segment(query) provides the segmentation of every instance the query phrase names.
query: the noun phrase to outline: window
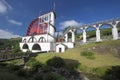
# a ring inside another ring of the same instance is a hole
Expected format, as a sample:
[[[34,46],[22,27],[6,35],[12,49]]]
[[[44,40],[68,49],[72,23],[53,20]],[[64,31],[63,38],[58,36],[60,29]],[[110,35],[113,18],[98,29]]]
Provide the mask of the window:
[[[39,44],[34,44],[32,48],[32,50],[41,50],[41,48]]]
[[[46,39],[44,37],[40,37],[39,41],[37,42],[46,42]]]
[[[62,52],[62,48],[59,48],[59,52]]]
[[[28,49],[28,45],[26,44],[24,44],[23,47],[23,49]]]

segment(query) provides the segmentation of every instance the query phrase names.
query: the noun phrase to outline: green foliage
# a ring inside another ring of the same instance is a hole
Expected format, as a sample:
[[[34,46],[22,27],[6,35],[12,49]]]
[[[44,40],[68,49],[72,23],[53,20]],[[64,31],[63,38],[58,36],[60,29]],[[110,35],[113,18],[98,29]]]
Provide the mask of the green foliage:
[[[95,56],[93,52],[87,51],[83,51],[82,53],[81,51],[81,56],[84,56],[89,59],[95,59]]]
[[[108,68],[109,67],[99,67],[95,68],[92,68],[92,73],[95,73],[100,76],[103,76]]]
[[[79,70],[86,73],[88,68],[86,65],[81,64],[78,66],[78,70]]]
[[[34,80],[43,80],[43,74],[37,74],[34,76]]]
[[[26,75],[26,71],[23,69],[19,69],[21,70],[16,71],[16,74],[21,77],[25,77]]]
[[[17,38],[13,39],[0,39],[0,49],[4,49],[8,47],[10,47],[10,49],[13,45],[14,46],[20,42],[22,40],[20,38]]]
[[[10,71],[14,72],[15,71],[20,70],[21,67],[17,65],[11,64],[10,64],[7,66],[9,70]]]
[[[42,64],[38,62],[40,61],[38,61],[33,57],[31,57],[27,63],[26,61],[26,65],[30,67],[33,71],[37,71],[38,69],[38,68],[42,67]]]
[[[106,28],[108,29],[102,29],[101,36],[108,35],[112,35],[112,33],[111,28]]]
[[[19,78],[13,74],[5,71],[2,73],[1,69],[0,71],[0,80],[19,80]]]
[[[43,80],[65,80],[64,77],[61,76],[61,75],[54,73],[47,73],[43,76]]]
[[[64,59],[64,60],[66,63],[66,68],[71,71],[75,71],[78,67],[78,66],[82,64],[80,63],[76,60],[68,59]]]
[[[48,66],[51,66],[57,68],[64,67],[65,65],[65,63],[63,59],[59,57],[52,57],[54,58],[50,59],[46,62]]]
[[[41,74],[37,74],[34,76],[34,80],[65,80],[65,78],[61,76],[61,75],[56,73],[52,73],[48,72],[49,73]]]
[[[120,66],[113,66],[109,69],[108,69],[103,77],[104,80],[120,80]]]
[[[52,71],[52,67],[47,65],[43,65],[42,68],[43,72],[46,72],[44,73]]]
[[[13,53],[18,53],[20,50],[19,44],[17,44],[14,46]]]

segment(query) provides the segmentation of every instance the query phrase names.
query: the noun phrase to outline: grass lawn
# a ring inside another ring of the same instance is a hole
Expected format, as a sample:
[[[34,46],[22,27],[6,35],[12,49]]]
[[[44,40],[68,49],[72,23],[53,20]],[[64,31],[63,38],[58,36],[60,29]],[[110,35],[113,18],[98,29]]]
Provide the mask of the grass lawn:
[[[83,56],[80,55],[80,52],[83,51],[89,50],[91,48],[95,46],[100,46],[98,47],[103,46],[112,46],[119,45],[120,41],[120,40],[117,40],[113,41],[106,41],[98,43],[93,43],[82,45],[76,45],[74,49],[69,49],[65,51],[67,52],[61,53],[54,53],[56,52],[44,53],[40,54],[35,58],[42,63],[44,63],[49,59],[55,56],[58,56],[63,58],[64,59],[68,59],[75,60],[84,65],[88,67],[98,67],[111,66],[120,65],[120,58],[113,56],[114,55],[110,53],[102,54],[94,52],[95,54],[95,59],[93,60],[88,59]]]

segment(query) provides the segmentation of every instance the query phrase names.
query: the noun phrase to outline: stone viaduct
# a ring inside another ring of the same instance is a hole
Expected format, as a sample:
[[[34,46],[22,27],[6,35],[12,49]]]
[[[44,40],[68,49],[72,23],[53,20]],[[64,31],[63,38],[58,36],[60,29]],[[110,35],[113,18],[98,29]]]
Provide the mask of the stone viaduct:
[[[96,42],[98,42],[102,41],[101,36],[101,29],[100,31],[101,26],[107,25],[111,27],[113,29],[111,30],[112,34],[113,40],[115,40],[119,39],[118,28],[119,25],[120,27],[120,18],[115,18],[117,19],[114,19],[103,21],[90,24],[84,25],[77,27],[70,27],[64,32],[63,37],[64,41],[67,42],[68,42],[68,35],[70,32],[72,37],[70,38],[72,38],[71,41],[74,42],[75,42],[75,31],[78,30],[82,30],[83,39],[83,43],[86,43],[87,41],[87,29],[90,28],[90,27],[95,29],[96,35]]]

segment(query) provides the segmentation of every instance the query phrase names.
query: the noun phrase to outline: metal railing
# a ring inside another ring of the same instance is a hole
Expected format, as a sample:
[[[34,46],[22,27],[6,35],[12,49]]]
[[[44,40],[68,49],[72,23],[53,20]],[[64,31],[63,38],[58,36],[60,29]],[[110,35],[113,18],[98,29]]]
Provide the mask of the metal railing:
[[[20,59],[29,57],[30,53],[18,53],[14,54],[8,53],[3,53],[5,54],[0,54],[0,62],[2,62],[12,60]]]

